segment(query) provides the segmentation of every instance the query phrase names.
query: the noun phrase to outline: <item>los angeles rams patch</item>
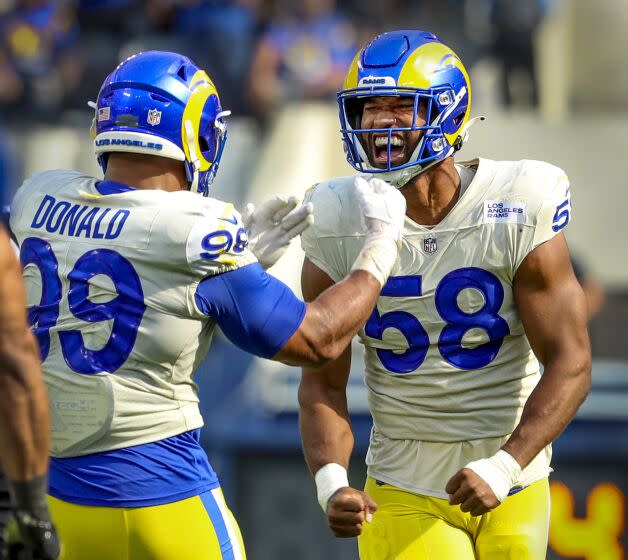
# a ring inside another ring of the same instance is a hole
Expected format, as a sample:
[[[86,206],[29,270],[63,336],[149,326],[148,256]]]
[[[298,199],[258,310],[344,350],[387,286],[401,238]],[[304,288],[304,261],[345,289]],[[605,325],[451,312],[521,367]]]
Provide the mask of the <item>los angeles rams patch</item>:
[[[511,201],[491,200],[484,203],[484,223],[525,223],[526,211],[526,202],[518,201]]]

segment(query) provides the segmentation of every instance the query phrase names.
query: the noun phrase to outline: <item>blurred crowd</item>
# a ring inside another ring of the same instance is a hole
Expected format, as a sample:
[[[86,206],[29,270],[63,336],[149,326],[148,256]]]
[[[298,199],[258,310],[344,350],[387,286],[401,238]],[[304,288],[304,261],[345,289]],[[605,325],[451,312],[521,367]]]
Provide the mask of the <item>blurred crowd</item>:
[[[20,161],[3,139],[7,128],[24,130],[43,125],[83,124],[88,100],[94,100],[104,78],[121,60],[138,51],[152,49],[178,51],[191,57],[198,65],[207,69],[217,86],[224,106],[236,117],[253,117],[263,131],[276,109],[294,100],[332,100],[356,51],[376,33],[397,28],[422,28],[432,31],[456,48],[469,69],[481,57],[490,56],[503,66],[503,103],[512,103],[512,82],[518,92],[530,91],[526,104],[535,104],[533,34],[551,0],[388,0],[384,2],[376,0],[0,0],[0,180],[5,180],[9,191],[14,190],[13,180],[20,177]],[[519,69],[529,85],[527,90],[508,78]]]
[[[95,97],[98,86],[115,65],[127,55],[146,49],[176,50],[190,56],[214,78],[225,104],[236,114],[254,115],[263,122],[276,107],[289,100],[332,98],[342,82],[342,77],[356,50],[377,32],[395,28],[427,28],[457,47],[469,67],[477,58],[491,53],[505,64],[503,102],[512,101],[507,82],[510,73],[518,68],[526,70],[533,85],[533,65],[532,34],[547,9],[547,0],[386,0],[190,0],[0,0],[0,119],[21,121],[31,118],[57,122],[64,110],[84,109],[86,101]],[[534,85],[530,101],[534,103]]]

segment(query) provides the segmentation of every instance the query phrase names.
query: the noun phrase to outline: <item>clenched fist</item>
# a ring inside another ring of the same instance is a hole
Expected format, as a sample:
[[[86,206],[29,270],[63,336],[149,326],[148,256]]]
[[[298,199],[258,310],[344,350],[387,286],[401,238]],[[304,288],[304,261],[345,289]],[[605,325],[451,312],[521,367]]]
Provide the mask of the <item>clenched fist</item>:
[[[361,534],[364,522],[370,522],[372,518],[372,514],[376,511],[377,505],[370,496],[366,493],[350,487],[345,487],[336,491],[331,497],[328,502],[326,512],[328,524],[335,536],[342,538],[355,537]]]
[[[449,502],[452,506],[460,504],[461,511],[470,513],[474,516],[482,515],[500,505],[500,502],[487,482],[470,469],[464,468],[457,472],[448,482],[446,486],[446,490],[450,496]]]

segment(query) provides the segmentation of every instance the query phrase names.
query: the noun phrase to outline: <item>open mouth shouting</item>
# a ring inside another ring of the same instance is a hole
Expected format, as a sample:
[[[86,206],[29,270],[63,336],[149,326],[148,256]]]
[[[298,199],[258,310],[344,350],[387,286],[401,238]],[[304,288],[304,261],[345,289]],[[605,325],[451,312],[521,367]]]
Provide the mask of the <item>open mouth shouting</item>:
[[[400,133],[392,133],[389,137],[389,133],[373,133],[369,135],[368,144],[372,164],[378,167],[388,167],[389,161],[392,166],[404,164],[408,156],[407,151],[407,142],[404,134]],[[389,139],[390,137],[390,161],[388,156],[389,145]]]

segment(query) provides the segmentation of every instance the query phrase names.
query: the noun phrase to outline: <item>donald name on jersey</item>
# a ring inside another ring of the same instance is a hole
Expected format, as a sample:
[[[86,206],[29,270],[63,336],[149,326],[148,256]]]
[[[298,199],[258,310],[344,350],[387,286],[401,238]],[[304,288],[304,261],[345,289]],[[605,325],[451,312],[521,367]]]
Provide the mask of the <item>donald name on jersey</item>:
[[[107,216],[112,212],[112,208],[92,207],[63,200],[58,200],[53,196],[45,195],[36,212],[30,227],[34,229],[44,228],[49,233],[56,233],[73,237],[81,237],[97,239],[116,239],[120,234],[130,213],[129,209],[119,209]]]

